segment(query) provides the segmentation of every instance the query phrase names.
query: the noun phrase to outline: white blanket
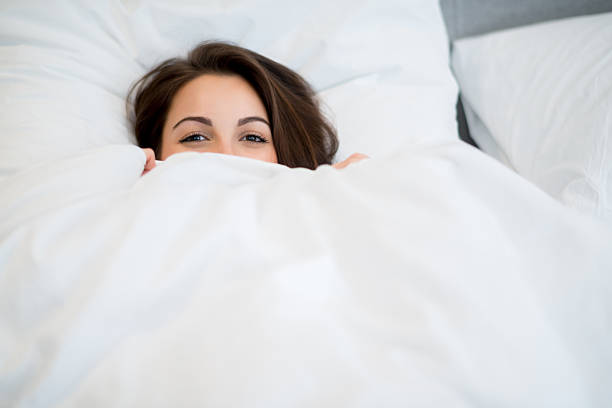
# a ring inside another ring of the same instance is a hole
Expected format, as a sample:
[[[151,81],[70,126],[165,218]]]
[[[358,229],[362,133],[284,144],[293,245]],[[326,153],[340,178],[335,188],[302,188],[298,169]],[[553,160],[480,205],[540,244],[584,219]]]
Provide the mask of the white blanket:
[[[145,155],[135,146],[111,146],[31,169],[1,182],[0,233],[0,406],[36,407],[153,406],[261,407],[314,406],[320,407],[441,406],[576,407],[603,406],[612,399],[612,229],[560,204],[500,164],[458,141],[406,147],[384,160],[375,157],[339,171],[327,165],[311,171],[218,154],[180,153],[140,178]]]

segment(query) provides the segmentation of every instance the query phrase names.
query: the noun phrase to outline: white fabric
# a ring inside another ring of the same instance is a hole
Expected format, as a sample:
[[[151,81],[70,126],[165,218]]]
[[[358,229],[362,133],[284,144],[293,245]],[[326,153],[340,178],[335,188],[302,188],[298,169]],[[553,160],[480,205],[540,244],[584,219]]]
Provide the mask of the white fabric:
[[[84,150],[109,144],[134,142],[126,122],[124,102],[128,87],[156,64],[168,58],[185,55],[197,43],[210,39],[229,40],[261,53],[298,71],[320,92],[323,104],[337,126],[340,139],[338,161],[357,151],[375,156],[392,153],[400,144],[456,138],[454,105],[458,89],[449,68],[448,49],[444,25],[437,2],[432,0],[309,1],[301,2],[278,0],[252,1],[119,1],[54,1],[52,8],[46,1],[6,0],[0,5],[0,177],[10,175],[44,160],[55,160]]]
[[[592,218],[565,207],[484,154],[456,140],[454,113],[456,86],[450,75],[444,31],[437,1],[293,2],[265,1],[171,2],[43,2],[6,0],[0,6],[0,406],[33,407],[147,406],[316,407],[442,406],[603,407],[612,399],[611,308],[612,231]],[[140,178],[145,154],[130,143],[122,104],[128,85],[156,62],[181,53],[208,36],[237,41],[299,70],[320,92],[339,125],[342,156],[359,150],[374,157],[339,171],[325,165],[313,171],[218,154],[179,153]]]
[[[487,140],[486,129],[494,140],[482,144],[483,149],[498,157],[494,147],[499,148],[507,158],[511,167],[554,197],[575,208],[612,220],[612,13],[579,17],[508,30],[458,41],[454,45],[452,65],[464,97],[484,126],[474,125],[474,139]]]
[[[385,160],[374,158],[337,170],[325,165],[313,171],[218,154],[179,153],[140,178],[145,155],[135,146],[109,146],[51,164],[38,166],[0,183],[0,190],[8,193],[0,208],[0,406],[21,407],[145,406],[318,407],[496,406],[501,407],[605,407],[612,398],[612,319],[612,231],[573,209],[565,207],[501,164],[460,141],[403,148]]]
[[[467,123],[468,123],[470,135],[480,149],[504,164],[511,169],[515,170],[504,151],[497,143],[486,126],[464,97],[462,100],[462,104]]]

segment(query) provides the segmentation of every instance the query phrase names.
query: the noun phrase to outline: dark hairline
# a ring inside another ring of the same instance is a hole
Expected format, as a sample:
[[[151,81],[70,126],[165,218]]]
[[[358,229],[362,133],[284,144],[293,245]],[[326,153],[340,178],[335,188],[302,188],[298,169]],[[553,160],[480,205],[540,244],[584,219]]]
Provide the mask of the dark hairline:
[[[300,75],[288,68],[264,56],[230,43],[211,41],[201,43],[188,53],[187,58],[172,58],[161,63],[132,85],[128,94],[127,107],[139,147],[152,147],[158,157],[164,128],[172,100],[180,88],[190,81],[204,74],[235,75],[242,77],[254,88],[265,107],[274,141],[279,163],[292,167],[304,167],[313,169],[322,164],[330,164],[338,148],[338,141],[335,129],[319,108],[318,100],[312,88]],[[132,116],[129,104],[132,93],[136,94],[134,99]]]

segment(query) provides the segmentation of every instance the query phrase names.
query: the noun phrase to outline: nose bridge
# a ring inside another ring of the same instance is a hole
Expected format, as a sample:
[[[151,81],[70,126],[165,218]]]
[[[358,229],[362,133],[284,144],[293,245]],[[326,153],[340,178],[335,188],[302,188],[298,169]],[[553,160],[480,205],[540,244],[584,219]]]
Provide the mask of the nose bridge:
[[[232,142],[232,135],[227,132],[223,133],[218,133],[215,135],[216,141],[215,146],[216,144],[216,152],[223,154],[234,155],[234,146]]]

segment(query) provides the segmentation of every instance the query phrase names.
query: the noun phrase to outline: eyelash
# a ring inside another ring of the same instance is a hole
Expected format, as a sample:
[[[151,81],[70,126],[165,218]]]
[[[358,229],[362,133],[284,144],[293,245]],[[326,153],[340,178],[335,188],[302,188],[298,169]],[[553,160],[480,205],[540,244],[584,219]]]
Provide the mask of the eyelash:
[[[181,140],[180,141],[181,143],[185,143],[203,141],[201,140],[186,140],[193,136],[201,136],[207,139],[207,137],[199,132],[194,132],[196,133],[191,133]],[[247,140],[247,142],[254,143],[267,143],[268,141],[267,139],[259,135],[252,133],[250,133],[245,135],[242,137],[254,136],[262,140],[260,141],[255,141]]]

